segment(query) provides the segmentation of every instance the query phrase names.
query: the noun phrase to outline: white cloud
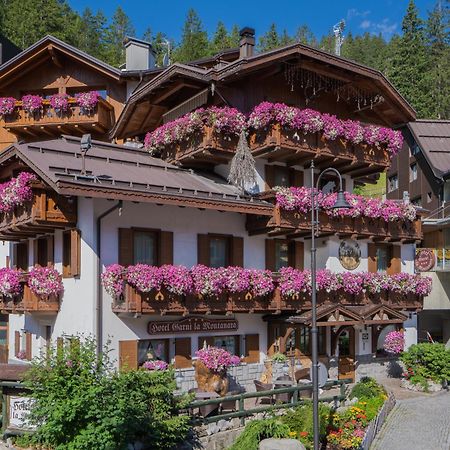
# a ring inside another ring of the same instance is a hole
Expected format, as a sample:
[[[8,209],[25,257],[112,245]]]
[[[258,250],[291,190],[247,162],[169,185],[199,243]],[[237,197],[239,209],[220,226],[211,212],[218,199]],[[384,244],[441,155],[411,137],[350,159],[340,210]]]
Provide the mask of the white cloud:
[[[359,24],[359,28],[368,31],[372,33],[377,34],[381,33],[384,38],[388,38],[392,36],[397,30],[398,24],[396,23],[391,23],[389,18],[385,18],[380,22],[375,22],[368,20],[364,20]]]
[[[356,17],[360,17],[362,18],[367,17],[370,13],[372,11],[367,10],[363,11],[361,11],[355,8],[352,8],[347,11],[347,20],[350,20]]]
[[[371,25],[371,21],[367,20],[365,20],[360,23],[359,27],[363,29],[368,29]]]

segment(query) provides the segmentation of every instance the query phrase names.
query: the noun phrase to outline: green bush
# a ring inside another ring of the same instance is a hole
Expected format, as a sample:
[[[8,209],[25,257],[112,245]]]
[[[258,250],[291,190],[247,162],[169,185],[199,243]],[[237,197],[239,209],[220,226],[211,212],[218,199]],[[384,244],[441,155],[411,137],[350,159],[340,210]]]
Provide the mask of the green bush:
[[[283,363],[281,362],[286,362],[288,358],[287,357],[285,354],[277,352],[278,353],[274,353],[271,357],[271,360],[274,362]]]
[[[178,407],[185,406],[172,395],[176,386],[172,371],[149,371],[141,370],[117,373],[113,368],[109,356],[110,351],[108,345],[100,355],[96,356],[96,343],[94,339],[81,337],[60,348],[51,348],[47,356],[36,359],[27,375],[25,383],[34,401],[29,420],[39,428],[30,438],[32,445],[59,450],[117,450],[126,448],[127,443],[140,441],[154,449],[170,449],[185,438],[190,428],[188,418],[184,416],[178,416]]]
[[[254,420],[248,423],[247,424],[243,432],[229,449],[230,450],[258,450],[260,441],[269,438],[289,438],[289,427],[281,422],[280,418],[269,418],[271,419]]]
[[[401,354],[400,359],[405,365],[407,369],[411,368],[413,372],[412,374],[411,381],[422,382],[423,378],[427,380],[432,380],[436,382],[442,382],[446,380],[450,380],[450,349],[446,349],[444,344],[436,343],[421,343],[412,346]]]
[[[374,378],[368,377],[363,377],[352,389],[349,398],[368,399],[377,397],[385,393],[384,389]]]
[[[280,417],[282,423],[288,426],[292,436],[297,438],[305,445],[307,449],[313,448],[313,417],[312,402],[308,402],[305,404],[297,407],[293,410],[288,411],[286,414]],[[327,406],[321,403],[319,405],[319,412],[320,434],[322,438],[326,435],[326,431],[331,419],[331,409]]]

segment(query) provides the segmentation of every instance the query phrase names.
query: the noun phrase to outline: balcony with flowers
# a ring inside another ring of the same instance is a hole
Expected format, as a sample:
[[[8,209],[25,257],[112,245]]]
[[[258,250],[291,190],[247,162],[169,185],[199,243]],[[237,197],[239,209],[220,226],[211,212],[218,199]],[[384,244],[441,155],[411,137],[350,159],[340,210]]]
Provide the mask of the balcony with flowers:
[[[66,94],[55,94],[46,99],[38,95],[25,95],[19,101],[11,97],[0,98],[0,123],[9,131],[19,137],[30,139],[39,138],[45,136],[56,136],[62,133],[70,134],[75,133],[91,133],[101,135],[109,131],[113,123],[113,106],[103,99],[97,91],[81,93],[71,97]]]
[[[320,207],[319,220],[319,234],[323,236],[337,234],[341,236],[355,236],[394,242],[399,241],[405,243],[418,241],[423,238],[421,223],[416,209],[412,204],[390,200],[382,200],[375,198],[371,198],[345,192],[345,198],[352,208],[346,209],[333,209],[336,199],[336,193],[325,194],[319,190],[316,197]],[[247,229],[250,234],[257,234],[286,235],[297,237],[309,236],[311,230],[311,188],[303,187],[295,187],[285,188],[277,187],[269,198],[275,202],[274,214],[270,217],[248,216],[247,221]]]
[[[214,268],[198,265],[189,269],[183,266],[166,265],[159,267],[140,264],[126,268],[116,263],[107,267],[102,275],[102,284],[107,293],[112,299],[112,310],[118,314],[123,313],[165,315],[255,313],[265,313],[298,312],[311,309],[311,275],[309,270],[302,270],[286,267],[276,274],[266,270],[246,269],[238,267]],[[401,273],[393,275],[364,272],[353,272],[335,273],[323,268],[317,272],[318,301],[321,306],[337,304],[353,306],[384,305],[394,309],[420,309],[424,296],[429,294],[431,287],[431,278]]]
[[[4,268],[0,269],[0,309],[2,313],[10,313],[14,314],[42,312],[43,313],[56,313],[59,311],[60,301],[63,291],[62,277],[56,270],[50,267],[34,267],[30,272],[26,273],[19,270],[8,268]]]
[[[34,237],[38,234],[51,231],[57,228],[62,228],[75,225],[77,220],[76,203],[59,196],[55,192],[46,190],[43,184],[39,182],[34,174],[22,171],[19,175],[0,185],[0,239],[12,241]]]
[[[251,151],[255,157],[266,157],[292,165],[303,164],[314,158],[317,168],[333,166],[352,176],[363,176],[383,171],[389,166],[391,157],[401,149],[403,141],[401,133],[388,128],[366,125],[354,120],[341,120],[335,116],[310,109],[302,109],[279,103],[262,102],[247,117],[233,107],[218,107],[200,108],[160,127],[145,136],[145,146],[151,153],[169,161],[174,161],[187,165],[207,163],[212,164],[226,163],[234,154],[240,133],[244,130],[249,137]]]

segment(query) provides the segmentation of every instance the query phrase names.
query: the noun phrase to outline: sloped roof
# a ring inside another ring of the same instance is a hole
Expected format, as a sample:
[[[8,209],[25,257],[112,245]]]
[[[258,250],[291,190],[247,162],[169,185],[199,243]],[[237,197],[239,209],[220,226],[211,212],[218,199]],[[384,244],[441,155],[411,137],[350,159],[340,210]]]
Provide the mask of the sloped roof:
[[[418,121],[408,123],[408,127],[411,132],[414,139],[422,151],[432,170],[436,177],[441,178],[445,178],[450,175],[450,120],[416,120]]]
[[[191,170],[182,169],[151,156],[145,151],[98,141],[93,141],[85,159],[86,175],[81,174],[82,161],[79,138],[64,136],[59,139],[34,143],[14,144],[0,154],[0,164],[16,157],[21,160],[58,193],[64,195],[86,196],[113,199],[177,205],[236,212],[271,215],[273,207],[269,203],[240,193],[237,189],[218,176],[208,174],[196,173]]]

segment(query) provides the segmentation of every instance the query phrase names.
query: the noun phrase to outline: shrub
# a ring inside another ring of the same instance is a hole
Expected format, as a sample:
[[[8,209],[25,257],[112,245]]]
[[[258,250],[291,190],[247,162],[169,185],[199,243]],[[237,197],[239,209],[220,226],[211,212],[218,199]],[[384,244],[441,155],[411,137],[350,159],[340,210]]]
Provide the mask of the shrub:
[[[30,422],[39,428],[30,438],[31,443],[36,446],[58,450],[82,450],[99,449],[112,450],[126,448],[127,443],[138,441],[151,444],[152,449],[170,449],[185,438],[189,430],[188,417],[178,415],[178,407],[185,406],[172,395],[176,387],[172,371],[154,371],[140,370],[119,373],[113,370],[107,345],[99,357],[96,353],[96,343],[93,338],[81,338],[72,340],[70,344],[59,348],[50,348],[47,356],[43,356],[33,361],[32,367],[28,372],[25,382],[34,400],[29,418]]]
[[[380,385],[377,382],[374,378],[368,377],[363,377],[353,388],[350,394],[350,399],[355,397],[359,399],[368,399],[379,396],[385,393],[384,388]]]
[[[255,420],[248,422],[243,432],[229,449],[230,450],[258,450],[260,441],[267,438],[289,438],[289,427],[281,422],[280,418],[269,418],[271,419]]]
[[[289,411],[284,415],[280,417],[282,422],[289,427],[291,434],[289,435],[297,437],[308,449],[313,448],[313,416],[312,403],[308,402],[305,404],[297,407],[293,410]],[[319,405],[319,410],[320,436],[323,437],[326,435],[326,431],[331,419],[331,409],[327,406],[321,403]]]
[[[436,343],[421,343],[412,346],[400,356],[400,360],[405,364],[407,370],[415,375],[410,378],[411,382],[421,382],[423,378],[437,382],[442,382],[446,380],[450,380],[450,349],[446,349],[444,344]]]
[[[271,357],[272,362],[282,363],[287,361],[288,359],[286,355],[282,353],[276,352],[278,353],[274,353]]]

